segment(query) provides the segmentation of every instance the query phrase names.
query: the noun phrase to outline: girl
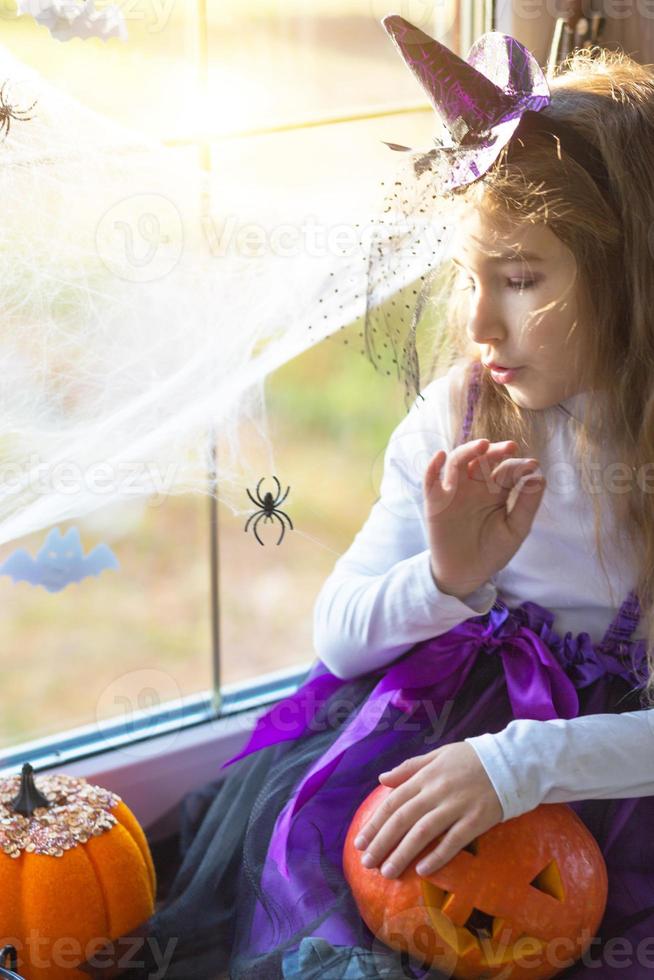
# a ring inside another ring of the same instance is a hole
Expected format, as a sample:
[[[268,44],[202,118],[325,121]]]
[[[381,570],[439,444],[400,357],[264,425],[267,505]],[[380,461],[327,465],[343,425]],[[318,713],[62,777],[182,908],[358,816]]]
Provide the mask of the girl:
[[[651,613],[654,572],[654,505],[645,474],[654,454],[653,325],[654,289],[648,238],[654,223],[654,181],[649,160],[654,133],[654,75],[623,54],[578,52],[553,81],[551,103],[532,58],[512,37],[487,34],[464,62],[396,16],[385,21],[407,62],[414,67],[457,134],[448,195],[461,211],[446,285],[450,312],[439,329],[449,329],[455,358],[428,386],[390,438],[380,495],[366,522],[325,583],[314,606],[317,661],[300,690],[261,718],[238,767],[185,802],[185,857],[165,906],[139,932],[151,944],[176,943],[168,977],[311,978],[441,976],[383,946],[364,925],[342,873],[343,841],[354,812],[380,781],[393,789],[356,841],[363,861],[393,879],[419,857],[418,874],[432,873],[489,828],[545,803],[568,802],[596,838],[607,864],[610,894],[599,933],[581,959],[555,964],[562,977],[646,977],[654,971],[654,729]],[[489,59],[506,82],[495,104],[518,110],[475,130],[464,108],[496,96],[477,75],[484,43],[500,39],[508,60]],[[452,113],[453,95],[468,86],[468,96]]]

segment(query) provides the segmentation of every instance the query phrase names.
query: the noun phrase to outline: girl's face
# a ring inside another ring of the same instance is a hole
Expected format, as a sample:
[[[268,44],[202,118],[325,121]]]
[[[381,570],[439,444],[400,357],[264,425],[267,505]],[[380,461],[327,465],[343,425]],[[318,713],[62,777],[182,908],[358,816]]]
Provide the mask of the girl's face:
[[[480,346],[482,362],[520,369],[504,384],[512,400],[522,407],[534,410],[548,408],[579,392],[579,375],[576,358],[580,355],[580,328],[569,334],[578,314],[578,294],[575,282],[576,263],[572,253],[545,224],[526,226],[507,237],[496,232],[481,213],[474,208],[457,229],[453,259],[460,268],[461,286],[469,291],[467,327],[469,337]]]

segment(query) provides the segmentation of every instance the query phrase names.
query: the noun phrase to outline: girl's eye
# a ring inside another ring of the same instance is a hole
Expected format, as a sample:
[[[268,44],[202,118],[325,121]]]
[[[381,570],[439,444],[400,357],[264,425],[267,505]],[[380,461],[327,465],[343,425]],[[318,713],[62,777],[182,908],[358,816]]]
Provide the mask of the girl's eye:
[[[507,287],[513,291],[520,292],[533,288],[536,284],[536,280],[514,279],[510,278],[506,280]],[[467,285],[474,290],[474,281],[469,277],[467,277]]]

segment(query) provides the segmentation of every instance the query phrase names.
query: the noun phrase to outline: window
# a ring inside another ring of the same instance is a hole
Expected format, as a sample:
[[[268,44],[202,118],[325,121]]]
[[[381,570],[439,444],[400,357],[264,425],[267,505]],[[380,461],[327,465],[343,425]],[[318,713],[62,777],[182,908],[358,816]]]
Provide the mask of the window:
[[[339,341],[342,335],[311,348],[269,376],[267,411],[276,476],[289,493],[283,506],[295,525],[277,547],[280,524],[258,524],[263,547],[243,527],[253,509],[245,495],[243,516],[196,496],[141,501],[59,526],[62,533],[77,526],[86,553],[98,543],[108,543],[121,565],[55,593],[0,575],[2,686],[0,694],[0,766],[46,756],[56,747],[62,762],[71,748],[95,745],[96,738],[135,737],[157,721],[210,718],[222,703],[235,708],[255,690],[268,697],[262,675],[305,667],[312,661],[312,607],[321,584],[362,523],[378,493],[383,452],[389,433],[405,411],[398,384],[389,398],[389,383]],[[57,41],[27,16],[4,21],[4,40],[10,50],[82,102],[118,121],[166,142],[173,152],[198,158],[211,170],[211,196],[205,207],[208,221],[228,210],[237,229],[255,221],[268,232],[283,223],[299,248],[306,248],[307,223],[334,224],[368,201],[373,207],[389,152],[382,140],[425,146],[432,131],[432,111],[380,25],[386,6],[364,0],[201,0],[196,5],[165,3],[126,14],[129,41]],[[424,4],[402,13],[454,48],[466,52],[475,35],[491,27],[491,3],[466,5],[444,0],[427,20]],[[261,457],[262,492],[274,490],[266,447],[258,444],[256,431],[242,434],[254,458]],[[35,556],[49,529],[0,547],[0,563],[19,546]],[[220,481],[220,443],[218,439],[216,478]]]

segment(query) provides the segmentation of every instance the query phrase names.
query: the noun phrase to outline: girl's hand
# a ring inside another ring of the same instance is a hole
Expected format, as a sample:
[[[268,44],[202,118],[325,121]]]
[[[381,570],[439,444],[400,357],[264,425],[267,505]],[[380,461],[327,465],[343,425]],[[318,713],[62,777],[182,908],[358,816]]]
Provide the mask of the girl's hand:
[[[476,590],[507,564],[520,547],[530,530],[545,488],[545,478],[541,476],[521,482],[509,511],[507,500],[522,478],[538,469],[538,459],[510,458],[518,450],[515,441],[491,444],[486,438],[458,445],[449,454],[441,450],[429,462],[423,479],[424,513],[429,535],[432,574],[439,590],[460,598]]]
[[[380,782],[394,788],[356,838],[355,845],[372,856],[367,864],[365,854],[361,861],[367,867],[374,867],[387,858],[380,872],[386,877],[397,877],[436,838],[444,834],[443,839],[425,855],[416,869],[420,875],[430,874],[448,862],[471,841],[501,821],[503,816],[502,806],[486,772],[472,746],[464,742],[455,742],[440,747],[427,754],[411,758],[388,772],[379,775]]]

